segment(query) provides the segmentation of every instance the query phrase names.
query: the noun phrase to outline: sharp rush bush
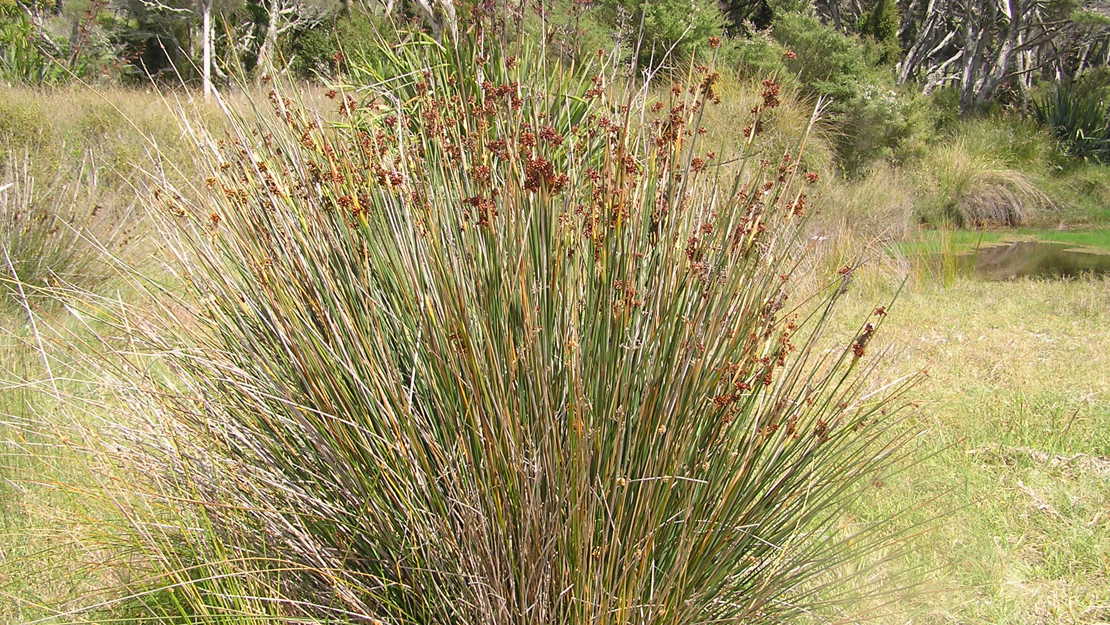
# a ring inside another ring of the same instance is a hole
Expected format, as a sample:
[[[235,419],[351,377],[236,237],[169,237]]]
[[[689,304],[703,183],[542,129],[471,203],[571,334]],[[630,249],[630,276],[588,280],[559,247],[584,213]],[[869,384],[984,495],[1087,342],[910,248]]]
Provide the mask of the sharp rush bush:
[[[798,154],[758,155],[760,119],[778,104],[777,84],[767,80],[736,155],[702,152],[700,118],[718,97],[711,67],[690,67],[661,102],[645,106],[642,91],[619,84],[601,56],[592,67],[569,68],[548,62],[542,50],[475,23],[451,46],[416,34],[347,60],[358,83],[334,89],[341,121],[328,125],[276,92],[270,98],[280,126],[240,117],[222,139],[195,131],[208,170],[197,189],[159,189],[162,228],[190,293],[161,324],[128,325],[173,369],[173,379],[132,398],[137,411],[159,406],[160,430],[116,458],[157,486],[135,521],[154,573],[140,593],[170,593],[175,611],[234,610],[339,622],[400,623],[772,623],[844,601],[843,565],[891,547],[889,528],[851,525],[841,514],[866,483],[900,456],[895,416],[904,384],[867,397],[870,340],[887,311],[881,308],[834,351],[816,348],[844,277],[833,274],[827,294],[805,302],[793,289],[793,273],[806,253],[805,213],[816,176],[798,168]]]

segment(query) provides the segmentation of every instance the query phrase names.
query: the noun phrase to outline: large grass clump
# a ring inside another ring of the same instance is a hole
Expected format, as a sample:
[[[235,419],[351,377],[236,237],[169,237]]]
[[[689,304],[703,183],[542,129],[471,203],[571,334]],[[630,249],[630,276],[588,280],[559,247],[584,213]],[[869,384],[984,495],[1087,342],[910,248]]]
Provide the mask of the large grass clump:
[[[99,255],[110,248],[113,253],[129,242],[132,225],[127,213],[133,206],[107,208],[97,203],[93,190],[96,186],[97,171],[87,163],[63,174],[74,173],[76,180],[36,178],[33,174],[30,153],[14,156],[0,166],[0,307],[26,307],[30,300],[42,300],[43,288],[66,286],[87,290],[95,287],[109,275]]]
[[[923,220],[934,223],[952,224],[961,227],[1019,226],[1043,220],[1054,207],[1054,201],[1044,190],[1051,145],[1041,134],[1027,124],[1017,124],[999,120],[986,119],[965,123],[952,130],[948,140],[930,149],[918,167],[918,180],[921,190],[918,211]]]
[[[125,356],[149,374],[154,393],[134,398],[136,408],[161,411],[150,436],[140,436],[135,422],[109,448],[142,484],[119,503],[137,525],[150,574],[129,588],[146,610],[216,622],[249,616],[369,623],[762,623],[845,604],[848,588],[868,591],[893,582],[858,564],[881,557],[894,535],[884,524],[853,524],[841,513],[899,454],[894,415],[901,384],[868,394],[868,343],[886,311],[881,309],[834,350],[816,348],[843,276],[814,300],[799,296],[792,273],[806,255],[805,214],[814,176],[797,167],[798,153],[766,154],[759,149],[760,116],[777,106],[777,86],[769,80],[734,153],[706,153],[699,146],[702,115],[717,99],[713,70],[694,67],[654,106],[604,68],[562,68],[536,49],[474,24],[452,45],[416,35],[352,59],[360,84],[336,90],[343,121],[328,125],[275,92],[270,98],[281,125],[241,116],[226,137],[198,136],[207,184],[195,189],[160,189],[164,232],[189,296],[132,326]],[[137,356],[141,332],[164,365]],[[162,370],[174,371],[174,382],[158,383]]]

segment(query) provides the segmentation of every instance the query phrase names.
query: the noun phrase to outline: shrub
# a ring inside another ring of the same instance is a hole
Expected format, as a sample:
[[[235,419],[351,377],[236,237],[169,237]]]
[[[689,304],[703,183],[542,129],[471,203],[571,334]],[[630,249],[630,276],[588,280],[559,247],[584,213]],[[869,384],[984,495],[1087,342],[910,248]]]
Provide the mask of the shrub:
[[[605,21],[621,31],[628,40],[636,61],[643,67],[655,68],[665,65],[673,66],[708,52],[706,43],[710,36],[723,36],[728,24],[716,0],[604,0],[598,4]]]
[[[1084,93],[1097,93],[1100,98],[1105,101],[1110,101],[1110,67],[1104,66],[1095,66],[1087,69],[1075,77],[1073,87],[1078,90]],[[1053,89],[1059,85],[1054,82],[1044,81],[1049,89]]]
[[[65,82],[74,77],[91,80],[111,73],[116,60],[116,51],[101,23],[100,13],[108,4],[102,0],[94,0],[73,26],[70,38],[55,38],[30,17],[29,12],[44,13],[43,3],[0,1],[0,80],[9,84],[48,85]]]
[[[338,68],[336,60],[338,54],[352,55],[358,54],[379,36],[380,30],[386,26],[380,19],[370,13],[358,12],[348,15],[336,15],[299,32],[295,33],[288,44],[293,70],[298,76],[308,78],[335,76]]]
[[[901,21],[900,11],[895,0],[876,0],[871,9],[860,18],[859,30],[860,34],[869,39],[876,48],[875,53],[879,63],[888,64],[897,63],[901,58],[902,51],[899,36]]]
[[[1033,102],[1033,117],[1056,136],[1067,153],[1080,158],[1103,162],[1110,161],[1110,111],[1099,89],[1078,89],[1073,85],[1059,85],[1049,93]]]
[[[953,85],[940,86],[925,97],[929,109],[932,113],[933,119],[932,129],[938,132],[945,132],[958,125],[961,120],[959,105],[960,93],[959,89]]]
[[[774,71],[793,78],[805,93],[825,100],[831,123],[839,129],[837,144],[840,166],[850,176],[863,175],[876,161],[904,162],[918,155],[931,137],[933,124],[932,113],[924,98],[896,87],[888,67],[876,67],[882,60],[881,55],[859,38],[842,33],[809,14],[789,11],[777,17],[770,33],[758,34],[740,45],[740,56],[749,73]]]
[[[920,157],[935,138],[935,111],[924,97],[880,83],[867,83],[859,85],[857,94],[848,102],[837,107],[839,111],[837,118],[840,132],[837,143],[841,167],[850,176],[862,175],[877,161],[901,165]]]
[[[848,102],[856,96],[860,85],[871,81],[873,59],[869,58],[867,50],[859,38],[844,34],[824,24],[815,16],[799,13],[786,13],[776,19],[772,31],[774,38],[795,55],[786,60],[787,69],[797,76],[802,85],[816,94],[841,102]]]
[[[795,82],[795,75],[787,70],[786,61],[787,49],[772,37],[769,30],[763,30],[754,33],[748,37],[739,39],[735,44],[738,70],[742,75],[761,79],[767,76],[776,76],[779,80]]]
[[[612,22],[613,14],[587,3],[573,2],[554,2],[544,5],[543,11],[528,11],[517,13],[526,29],[526,36],[545,41],[547,46],[565,63],[590,63],[599,50],[607,54],[614,54],[627,59],[631,54],[631,43],[623,36],[629,33],[619,33]]]
[[[731,35],[751,35],[750,30],[760,31],[769,27],[774,17],[774,9],[771,3],[764,0],[737,0],[721,2],[723,12],[729,23]]]
[[[813,9],[813,3],[809,0],[721,0],[720,5],[729,22],[733,34],[751,35],[753,30],[757,31],[767,29],[776,17],[788,13],[811,13]]]
[[[758,130],[745,141],[746,159],[704,152],[695,129],[717,95],[712,70],[695,73],[660,106],[644,110],[606,99],[609,73],[573,73],[547,63],[541,51],[496,40],[476,29],[454,48],[417,35],[351,62],[365,80],[343,123],[327,126],[276,93],[271,97],[282,126],[240,119],[227,142],[198,137],[210,184],[196,197],[161,189],[163,216],[195,314],[135,326],[181,378],[138,401],[166,409],[166,427],[121,455],[157,483],[166,504],[145,531],[153,563],[183,563],[162,572],[186,603],[198,571],[234,569],[229,589],[198,590],[201,609],[250,591],[283,617],[348,618],[368,622],[445,623],[772,622],[829,606],[845,588],[827,585],[843,564],[890,545],[877,528],[846,525],[840,513],[892,459],[897,442],[887,393],[862,399],[867,345],[883,316],[876,316],[832,352],[816,351],[836,289],[814,310],[796,301],[792,272],[804,249],[806,194],[816,178],[795,167],[797,156],[760,154]],[[777,106],[777,87],[769,81],[755,115]]]
[[[55,60],[64,53],[49,40],[44,38],[35,28],[30,19],[17,4],[0,4],[0,79],[7,83],[26,84],[47,84],[59,82],[65,79],[65,67]]]

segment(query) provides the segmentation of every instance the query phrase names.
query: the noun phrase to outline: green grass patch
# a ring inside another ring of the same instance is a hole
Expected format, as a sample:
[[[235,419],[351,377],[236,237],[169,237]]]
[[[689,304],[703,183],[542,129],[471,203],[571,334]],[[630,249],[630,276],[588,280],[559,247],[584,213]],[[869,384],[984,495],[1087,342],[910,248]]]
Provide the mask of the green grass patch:
[[[1105,623],[1110,539],[1104,528],[1110,496],[1110,383],[1103,373],[1110,364],[1104,345],[1110,340],[1110,281],[1094,279],[1067,281],[1020,280],[1009,282],[958,280],[950,288],[920,287],[906,294],[890,313],[890,345],[898,354],[896,370],[928,369],[930,378],[919,387],[917,421],[926,433],[917,440],[924,463],[898,478],[874,485],[874,495],[858,514],[869,519],[880,518],[910,501],[918,502],[912,520],[946,515],[936,532],[918,538],[911,562],[921,567],[922,597],[901,603],[875,622],[932,624],[949,623]],[[856,305],[868,307],[869,301],[856,299]]]
[[[1067,230],[1052,230],[1048,229],[1036,230],[1019,230],[1018,233],[1023,236],[1031,236],[1039,240],[1062,242],[1077,246],[1097,248],[1110,251],[1110,228],[1106,229],[1078,230],[1071,231]]]
[[[947,246],[955,253],[966,252],[983,246],[1018,240],[1033,240],[1065,243],[1078,247],[1096,248],[1102,250],[1110,250],[1110,229],[1068,230],[1023,228],[1019,229],[991,231],[959,230],[924,230],[917,233],[907,240],[895,243],[893,248],[905,255],[914,255],[935,253]]]

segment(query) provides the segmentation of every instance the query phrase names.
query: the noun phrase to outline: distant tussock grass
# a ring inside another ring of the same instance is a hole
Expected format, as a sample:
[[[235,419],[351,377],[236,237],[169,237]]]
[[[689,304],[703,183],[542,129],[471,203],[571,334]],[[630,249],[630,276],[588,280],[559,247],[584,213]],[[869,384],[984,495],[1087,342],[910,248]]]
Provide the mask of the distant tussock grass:
[[[1041,133],[1026,125],[984,119],[965,123],[953,131],[950,137],[930,150],[917,168],[920,188],[919,213],[927,222],[952,224],[960,227],[1019,226],[1040,220],[1055,207],[1055,202],[1046,191],[1051,145]]]
[[[1017,226],[1028,222],[1041,210],[1052,205],[1050,199],[1026,173],[1002,165],[989,157],[971,152],[958,140],[955,145],[940,148],[935,151],[929,172],[942,204],[934,208],[941,218],[963,227],[981,227],[985,225]]]
[[[0,168],[0,305],[7,307],[26,305],[28,300],[47,302],[40,292],[47,287],[94,288],[111,274],[101,258],[101,250],[117,251],[129,243],[132,230],[126,208],[106,208],[96,202],[97,170],[88,161],[74,169],[76,180],[67,180],[60,177],[71,173],[68,169],[55,178],[36,178],[32,173],[32,155],[25,153],[21,156],[11,156]]]
[[[195,129],[204,185],[157,190],[162,231],[189,296],[180,301],[148,284],[165,316],[118,324],[131,338],[124,359],[149,372],[151,359],[135,355],[140,347],[174,375],[167,381],[118,372],[151,383],[130,399],[138,416],[159,413],[147,434],[132,424],[129,444],[106,444],[106,458],[150,495],[121,497],[150,577],[128,586],[131,607],[162,618],[312,619],[369,623],[762,623],[849,605],[847,589],[879,590],[843,581],[844,565],[893,547],[889,526],[848,524],[840,513],[900,456],[896,414],[905,383],[864,395],[872,360],[866,349],[886,313],[881,309],[834,350],[817,349],[838,289],[802,302],[790,285],[809,248],[805,215],[815,176],[798,167],[798,153],[761,154],[758,131],[727,155],[702,148],[699,129],[718,96],[714,70],[696,67],[658,104],[605,95],[615,76],[604,63],[570,69],[547,61],[542,51],[477,25],[450,46],[417,34],[350,60],[354,82],[332,94],[344,113],[339,124],[325,124],[277,91],[269,97],[280,126],[238,116],[225,137]],[[751,127],[778,105],[778,86],[765,82]]]

